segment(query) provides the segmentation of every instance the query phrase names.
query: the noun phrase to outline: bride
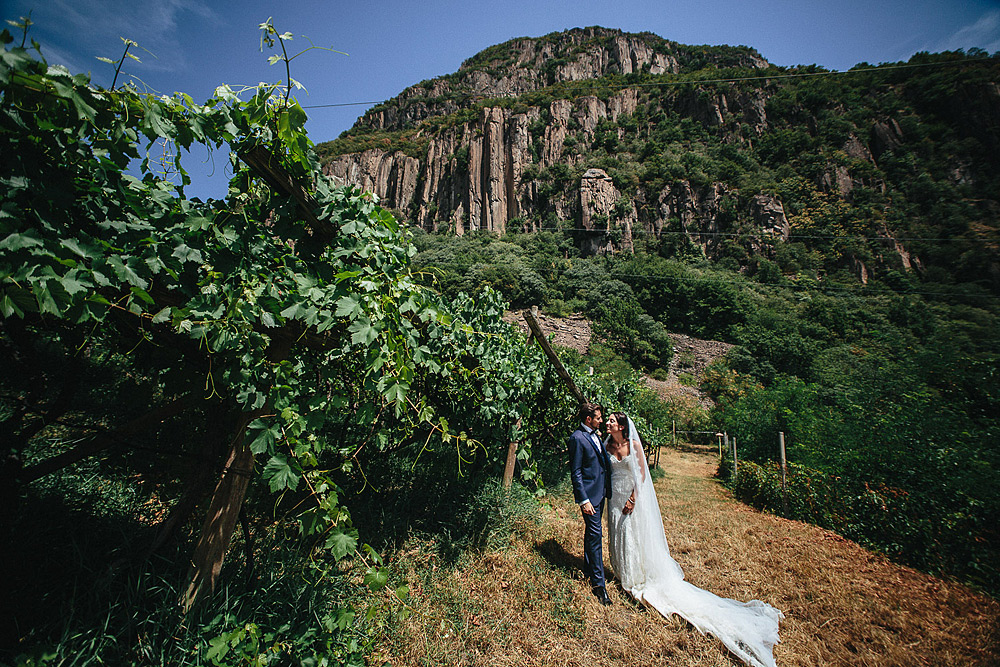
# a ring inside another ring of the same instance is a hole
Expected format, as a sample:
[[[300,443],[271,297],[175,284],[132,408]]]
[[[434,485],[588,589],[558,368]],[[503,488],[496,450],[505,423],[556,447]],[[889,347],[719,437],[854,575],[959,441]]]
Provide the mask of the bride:
[[[746,603],[721,597],[686,582],[681,568],[670,555],[664,532],[659,508],[639,435],[630,419],[622,412],[611,413],[607,421],[608,437],[605,444],[611,460],[612,494],[609,502],[608,527],[611,565],[622,586],[636,599],[654,608],[667,618],[673,613],[678,614],[703,633],[709,633],[721,640],[732,653],[753,667],[775,667],[773,647],[778,641],[778,625],[783,616],[782,612],[757,599]]]

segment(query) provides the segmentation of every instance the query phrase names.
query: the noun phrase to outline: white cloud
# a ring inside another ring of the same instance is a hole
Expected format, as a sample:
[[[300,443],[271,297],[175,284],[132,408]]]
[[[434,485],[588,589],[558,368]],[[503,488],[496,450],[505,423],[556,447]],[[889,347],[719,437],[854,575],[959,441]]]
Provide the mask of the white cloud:
[[[964,26],[940,42],[933,50],[938,52],[947,50],[966,49],[977,47],[991,53],[1000,51],[1000,10],[993,10],[984,14],[974,23]]]
[[[88,33],[126,33],[159,36],[168,39],[176,36],[181,13],[190,13],[206,20],[219,21],[212,9],[191,0],[54,0],[56,12],[61,22],[71,24],[72,30]]]
[[[181,34],[192,21],[220,23],[220,17],[198,0],[55,0],[33,15],[34,20],[59,36],[45,51],[53,50],[53,46],[67,52],[75,52],[78,59],[85,54],[87,58],[98,55],[115,59],[119,58],[124,48],[118,37],[132,39],[149,52],[130,50],[142,60],[142,66],[132,66],[139,71],[176,71],[188,66],[187,55],[181,45]]]

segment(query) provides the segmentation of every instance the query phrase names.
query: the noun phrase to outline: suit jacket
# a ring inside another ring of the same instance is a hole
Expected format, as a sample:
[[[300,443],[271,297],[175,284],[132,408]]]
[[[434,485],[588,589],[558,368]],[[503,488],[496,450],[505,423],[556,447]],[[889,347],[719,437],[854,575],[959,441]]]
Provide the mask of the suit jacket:
[[[580,427],[571,434],[568,442],[572,485],[576,501],[581,504],[588,499],[596,506],[602,499],[611,497],[610,463],[607,453],[603,446],[599,451],[591,436]]]

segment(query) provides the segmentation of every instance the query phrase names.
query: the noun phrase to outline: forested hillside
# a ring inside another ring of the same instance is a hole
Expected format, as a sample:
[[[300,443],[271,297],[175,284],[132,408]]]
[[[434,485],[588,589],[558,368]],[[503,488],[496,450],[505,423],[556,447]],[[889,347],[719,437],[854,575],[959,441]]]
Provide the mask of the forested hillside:
[[[715,338],[737,346],[705,376],[702,387],[719,403],[711,415],[686,415],[687,423],[736,435],[746,463],[734,488],[740,498],[780,512],[777,435],[784,432],[793,469],[791,512],[928,570],[950,573],[997,591],[1000,536],[991,518],[997,511],[1000,320],[1000,59],[982,52],[919,54],[906,63],[860,64],[848,72],[775,67],[746,47],[685,47],[651,35],[590,28],[500,44],[472,57],[454,74],[421,83],[368,113],[338,139],[317,147],[328,173],[377,191],[417,232],[415,264],[446,295],[492,285],[516,306],[541,305],[551,313],[586,312],[603,338],[589,360],[622,373],[621,360],[655,375],[665,367],[672,352],[668,331]]]

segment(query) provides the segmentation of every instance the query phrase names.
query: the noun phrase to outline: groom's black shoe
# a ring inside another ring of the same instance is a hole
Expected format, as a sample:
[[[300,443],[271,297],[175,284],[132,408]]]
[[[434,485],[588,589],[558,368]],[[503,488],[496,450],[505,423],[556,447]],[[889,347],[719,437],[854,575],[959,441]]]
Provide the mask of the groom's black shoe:
[[[605,587],[601,586],[593,587],[593,593],[598,599],[602,605],[608,606],[612,604],[612,602],[607,593]]]

